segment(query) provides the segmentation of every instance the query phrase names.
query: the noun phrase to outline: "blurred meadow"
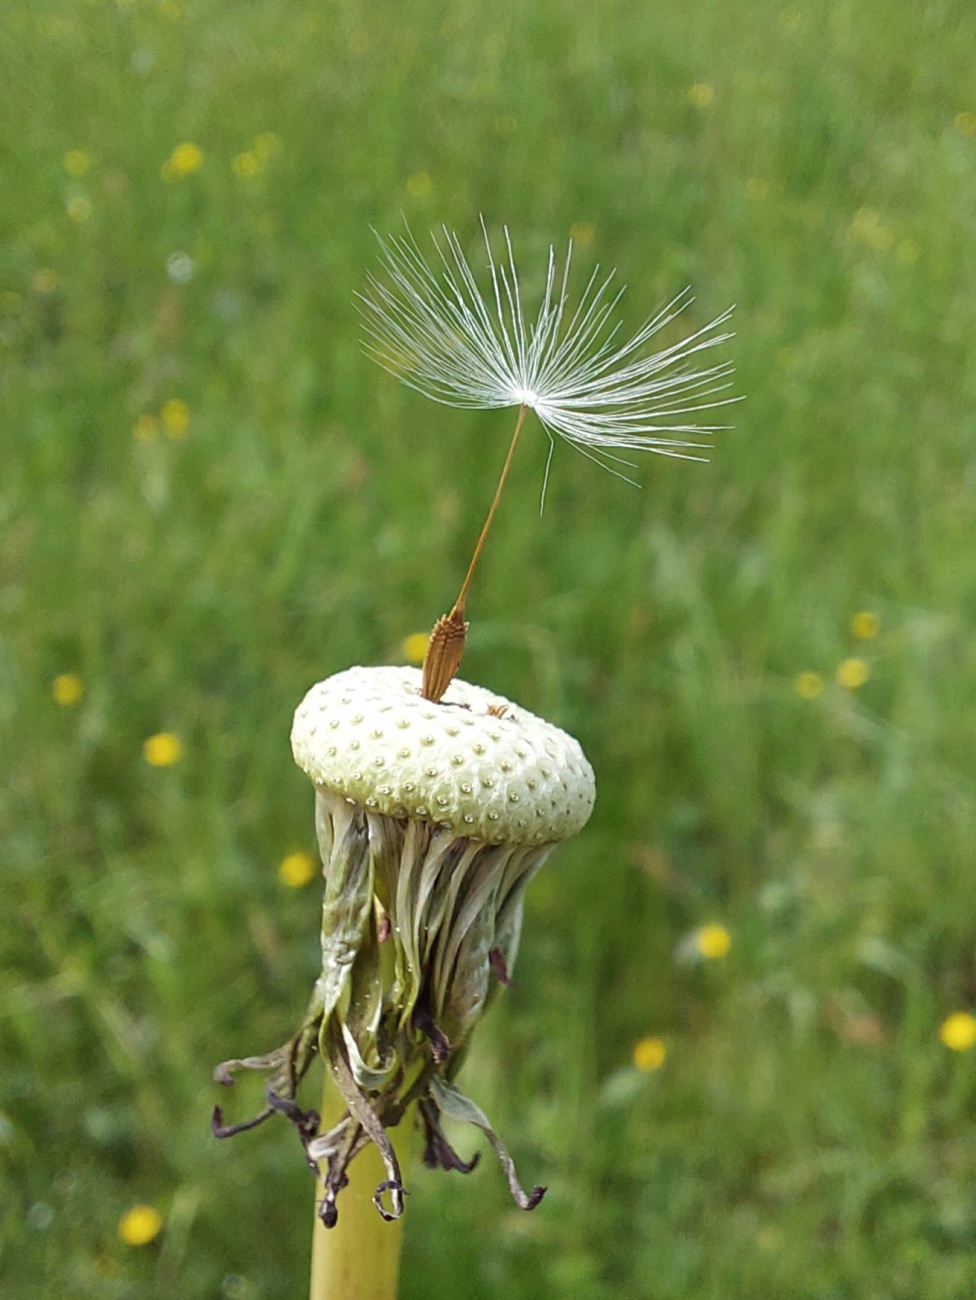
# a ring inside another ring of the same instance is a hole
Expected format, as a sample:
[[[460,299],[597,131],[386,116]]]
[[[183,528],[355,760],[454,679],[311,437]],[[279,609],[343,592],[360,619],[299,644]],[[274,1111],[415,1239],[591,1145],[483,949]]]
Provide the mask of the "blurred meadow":
[[[410,1171],[403,1298],[951,1300],[976,1294],[976,752],[976,11],[970,3],[565,3],[251,0],[5,0],[0,22],[3,93],[0,204],[0,1292],[13,1298],[288,1298],[305,1293],[313,1184],[284,1122],[217,1144],[208,1129],[215,1101],[241,1119],[257,1101],[256,1084],[219,1096],[209,1072],[222,1058],[274,1048],[297,1024],[318,966],[312,790],[289,756],[290,714],[311,682],[354,663],[400,662],[454,597],[504,456],[513,416],[441,409],[399,385],[362,355],[354,296],[377,263],[376,230],[454,228],[477,259],[478,217],[512,230],[527,299],[540,290],[549,242],[578,249],[577,288],[594,260],[620,271],[628,330],[689,284],[698,296],[685,321],[700,326],[734,302],[736,390],[745,396],[706,465],[644,457],[637,491],[560,444],[539,518],[547,442],[536,424],[524,440],[468,608],[472,629],[463,672],[577,734],[597,771],[598,805],[587,831],[559,851],[531,890],[516,983],[485,1020],[463,1079],[547,1199],[531,1216],[514,1209],[490,1151],[472,1176]]]

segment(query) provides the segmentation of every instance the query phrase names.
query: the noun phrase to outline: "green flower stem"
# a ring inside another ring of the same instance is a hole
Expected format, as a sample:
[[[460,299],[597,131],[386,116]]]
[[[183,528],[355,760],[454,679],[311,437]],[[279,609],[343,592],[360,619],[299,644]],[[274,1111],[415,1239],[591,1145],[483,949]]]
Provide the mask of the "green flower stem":
[[[391,1222],[384,1221],[372,1201],[377,1188],[387,1177],[378,1149],[370,1143],[349,1165],[349,1182],[338,1201],[339,1218],[334,1228],[326,1229],[316,1215],[313,1227],[310,1300],[396,1300],[402,1237],[402,1219]],[[327,1076],[322,1101],[321,1131],[325,1131],[342,1118],[346,1108],[334,1084]],[[390,1135],[402,1164],[406,1155],[413,1126],[412,1108]],[[316,1186],[316,1208],[323,1195],[322,1182],[318,1180]]]

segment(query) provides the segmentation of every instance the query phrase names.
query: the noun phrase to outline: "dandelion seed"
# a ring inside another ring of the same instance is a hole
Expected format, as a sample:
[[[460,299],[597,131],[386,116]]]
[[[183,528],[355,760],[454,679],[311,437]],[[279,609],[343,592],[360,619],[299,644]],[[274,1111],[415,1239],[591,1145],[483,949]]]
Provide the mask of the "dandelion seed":
[[[655,1036],[642,1037],[635,1045],[632,1054],[632,1062],[639,1071],[646,1073],[652,1073],[656,1071],[664,1064],[667,1054],[667,1048],[663,1039]]]
[[[976,1044],[976,1017],[969,1013],[960,1011],[952,1014],[943,1021],[939,1030],[939,1035],[943,1044],[951,1050],[958,1052],[971,1050]]]
[[[682,417],[735,400],[718,396],[729,389],[730,362],[695,370],[688,363],[699,353],[726,342],[732,335],[720,331],[731,311],[658,352],[647,353],[647,345],[692,303],[685,291],[622,343],[616,311],[625,290],[614,287],[614,271],[604,277],[595,267],[576,306],[570,306],[568,287],[573,243],[560,273],[550,246],[544,293],[533,323],[526,317],[511,239],[505,228],[505,257],[497,262],[483,222],[490,288],[484,295],[454,233],[443,227],[443,243],[432,235],[437,260],[431,267],[411,235],[379,239],[391,284],[369,277],[369,293],[360,299],[371,356],[401,381],[441,404],[467,409],[533,408],[551,439],[558,435],[610,469],[621,462],[613,453],[623,448],[702,460],[691,453],[708,445],[694,440],[718,431],[718,427],[683,422]]]
[[[153,1241],[159,1234],[163,1226],[162,1215],[151,1205],[139,1204],[128,1210],[121,1218],[118,1225],[118,1235],[125,1244],[132,1246],[144,1246]]]
[[[393,375],[431,399],[448,406],[475,409],[517,408],[517,422],[491,505],[454,607],[434,625],[424,663],[422,695],[438,702],[461,664],[468,624],[463,617],[468,590],[506,481],[527,410],[534,410],[550,439],[550,460],[557,436],[620,477],[628,477],[616,466],[632,464],[615,453],[621,450],[644,450],[689,459],[709,444],[694,440],[717,430],[682,418],[735,399],[718,396],[729,388],[730,364],[694,369],[689,359],[731,337],[718,331],[730,312],[659,352],[647,352],[648,341],[672,323],[692,299],[684,292],[622,343],[615,314],[624,289],[611,289],[615,273],[602,277],[597,265],[574,308],[568,304],[572,241],[560,274],[552,246],[549,250],[545,286],[534,322],[526,319],[511,238],[504,229],[505,256],[496,263],[486,227],[481,221],[491,289],[484,295],[454,233],[442,226],[443,244],[432,234],[436,260],[428,264],[411,234],[379,240],[390,284],[369,276],[367,295],[359,295],[369,354]],[[542,493],[544,503],[549,467],[547,462]]]
[[[286,856],[279,865],[278,874],[281,882],[290,888],[297,889],[303,887],[313,879],[316,873],[316,865],[314,860],[307,852],[297,851]]]
[[[149,737],[144,743],[143,750],[144,758],[151,766],[158,767],[170,766],[178,762],[182,755],[182,744],[179,738],[172,733],[164,732]]]

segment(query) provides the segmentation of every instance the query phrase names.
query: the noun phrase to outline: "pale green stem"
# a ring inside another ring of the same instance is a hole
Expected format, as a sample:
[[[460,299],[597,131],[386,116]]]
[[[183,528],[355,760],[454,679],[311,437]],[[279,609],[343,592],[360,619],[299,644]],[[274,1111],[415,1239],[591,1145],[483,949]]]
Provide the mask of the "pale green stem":
[[[384,1221],[372,1201],[377,1186],[388,1177],[376,1147],[370,1144],[349,1164],[349,1181],[337,1198],[338,1220],[334,1228],[326,1229],[316,1214],[313,1229],[310,1300],[395,1300],[397,1295],[403,1218],[392,1222]],[[323,1094],[321,1131],[325,1131],[342,1118],[346,1106],[327,1075]],[[412,1108],[389,1134],[403,1167],[413,1124]],[[321,1201],[323,1192],[321,1180],[316,1181],[316,1208]]]

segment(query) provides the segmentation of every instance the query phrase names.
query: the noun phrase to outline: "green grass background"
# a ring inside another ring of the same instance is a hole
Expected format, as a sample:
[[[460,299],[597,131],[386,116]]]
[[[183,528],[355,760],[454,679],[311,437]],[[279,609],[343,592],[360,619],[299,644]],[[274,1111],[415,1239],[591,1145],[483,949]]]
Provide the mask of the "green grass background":
[[[378,256],[372,232],[450,224],[475,252],[478,214],[513,230],[528,296],[539,285],[547,246],[583,229],[581,260],[619,268],[630,329],[687,283],[697,290],[691,325],[736,302],[737,423],[705,466],[647,458],[638,492],[559,446],[543,519],[537,513],[547,442],[538,430],[524,442],[471,602],[466,672],[578,735],[598,774],[596,813],[532,887],[517,982],[484,1023],[464,1080],[548,1198],[531,1217],[511,1207],[500,1170],[487,1158],[471,1177],[412,1171],[402,1297],[951,1300],[976,1294],[975,1059],[938,1041],[943,1017],[974,1006],[976,603],[976,13],[970,3],[625,3],[213,0],[7,0],[0,15],[0,397],[0,1289],[9,1297],[293,1297],[304,1293],[313,1191],[296,1141],[282,1123],[219,1145],[209,1135],[213,1063],[277,1045],[296,1024],[316,969],[318,888],[285,889],[275,869],[287,852],[313,848],[311,790],[289,756],[290,715],[309,683],[353,663],[401,661],[403,636],[428,627],[453,598],[505,452],[511,415],[447,411],[400,387],[362,355],[353,297]],[[134,422],[177,397],[190,409],[185,440],[133,438]],[[675,959],[694,927],[712,921],[730,930],[729,955],[697,966]],[[139,1201],[158,1207],[166,1227],[143,1249],[119,1240],[119,1217]],[[183,740],[182,760],[161,770],[143,761],[144,739],[162,730]],[[237,176],[232,161],[269,130],[281,143],[257,176]],[[205,155],[196,173],[167,184],[160,168],[187,141]],[[629,1063],[643,1035],[667,1040],[663,1068],[642,1076]],[[74,708],[51,698],[56,674],[77,673],[86,691]],[[849,621],[864,609],[881,619],[878,637],[858,643]],[[870,666],[858,691],[834,680],[850,656]],[[803,700],[793,682],[803,670],[822,674],[824,692]],[[83,176],[65,170],[69,149],[91,159]]]

